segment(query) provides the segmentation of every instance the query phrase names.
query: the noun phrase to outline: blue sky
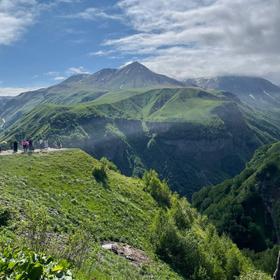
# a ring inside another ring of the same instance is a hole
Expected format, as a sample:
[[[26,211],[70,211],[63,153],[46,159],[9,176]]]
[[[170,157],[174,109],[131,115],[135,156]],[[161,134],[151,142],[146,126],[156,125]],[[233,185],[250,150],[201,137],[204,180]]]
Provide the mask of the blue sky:
[[[14,41],[0,45],[0,87],[12,87],[29,88],[48,85],[57,82],[64,77],[80,72],[93,72],[105,67],[118,67],[123,64],[132,59],[133,55],[124,55],[119,53],[114,56],[104,56],[98,55],[98,51],[107,49],[101,45],[106,40],[110,38],[119,37],[131,34],[132,30],[120,20],[108,19],[101,16],[97,16],[91,19],[84,19],[75,15],[84,11],[88,8],[93,7],[92,3],[95,2],[94,7],[101,10],[105,9],[113,13],[120,13],[119,9],[115,6],[117,1],[106,1],[106,6],[100,1],[80,1],[82,2],[65,3],[63,2],[55,6],[43,8],[34,18],[31,24],[22,31]]]
[[[191,77],[210,76],[232,74],[264,76],[280,84],[280,55],[279,51],[280,39],[280,18],[278,14],[280,7],[280,0],[154,0],[105,0],[0,0],[0,95],[13,94],[26,90],[54,84],[71,75],[84,72],[92,73],[102,68],[111,67],[116,68],[136,59],[155,71],[180,79]]]

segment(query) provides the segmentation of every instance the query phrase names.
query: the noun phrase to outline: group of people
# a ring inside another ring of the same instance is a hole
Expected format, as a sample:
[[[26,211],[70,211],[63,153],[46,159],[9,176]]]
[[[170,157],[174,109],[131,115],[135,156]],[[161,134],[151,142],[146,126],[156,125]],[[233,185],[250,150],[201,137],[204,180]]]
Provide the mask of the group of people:
[[[29,140],[22,140],[21,145],[25,154],[26,153],[29,151],[29,152],[33,152],[34,151],[33,142],[30,138]],[[14,151],[15,153],[15,148]]]
[[[20,144],[22,148],[24,153],[28,153],[26,152],[32,153],[35,149],[33,144],[33,140],[31,139],[25,139],[21,141]],[[12,149],[14,153],[17,153],[19,149],[19,143],[18,141],[14,141],[11,145],[11,149]]]
[[[27,140],[22,140],[21,143],[22,148],[24,153],[31,152],[32,152],[36,149],[35,148],[33,144],[33,140],[29,139]],[[49,147],[48,140],[41,139],[38,141],[38,145],[41,151],[43,150],[47,150]],[[16,140],[13,144],[13,149],[14,153],[18,152],[18,143]]]
[[[48,150],[49,148],[49,143],[47,139],[41,139],[35,142],[35,145],[32,139],[23,139],[25,140],[11,142],[10,148],[14,153],[18,153],[20,147],[22,147],[22,149],[24,153],[32,153],[35,149],[36,148],[42,150],[40,151]],[[9,145],[7,142],[4,142],[0,143],[0,154],[3,150],[7,150],[9,149]],[[53,147],[57,149],[61,149],[62,148],[62,144],[59,140],[53,143]]]

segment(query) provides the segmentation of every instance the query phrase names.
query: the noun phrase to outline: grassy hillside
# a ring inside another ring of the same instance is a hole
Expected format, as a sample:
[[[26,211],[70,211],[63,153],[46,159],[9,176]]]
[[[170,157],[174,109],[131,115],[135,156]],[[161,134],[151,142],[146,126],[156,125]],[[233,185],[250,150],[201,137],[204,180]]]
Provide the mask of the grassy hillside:
[[[133,94],[129,93],[129,95],[112,93],[107,94],[92,102],[92,105],[96,106],[100,111],[111,117],[125,117],[131,119],[140,119],[145,121],[170,122],[182,122],[186,121],[200,123],[215,118],[215,114],[213,110],[224,102],[228,101],[225,96],[212,94],[196,88],[188,88],[176,89],[167,88],[163,89],[157,89],[139,92],[138,94]]]
[[[159,181],[155,173],[151,172],[146,174],[144,180],[125,177],[118,173],[113,165],[105,160],[101,162],[78,150],[44,154],[5,156],[0,158],[0,187],[1,191],[0,206],[0,227],[1,245],[10,242],[10,247],[21,251],[25,245],[34,251],[50,255],[58,259],[66,259],[76,279],[151,279],[231,279],[242,274],[243,279],[251,279],[249,275],[257,273],[263,279],[270,278],[255,271],[252,265],[226,237],[218,237],[214,227],[208,224],[207,220],[196,213],[184,199],[180,199],[169,192],[165,183]],[[142,250],[146,261],[142,263],[134,263],[130,260],[105,249],[100,245],[107,241],[123,243]]]
[[[278,109],[271,111],[262,111],[250,108],[229,92],[221,92],[192,87],[186,87],[180,82],[152,72],[139,63],[134,63],[121,69],[104,69],[92,75],[86,74],[73,76],[61,83],[49,88],[23,94],[6,102],[0,109],[0,119],[5,119],[5,124],[0,131],[0,141],[20,141],[24,138],[31,138],[36,141],[41,138],[47,138],[52,145],[58,142],[67,147],[79,147],[98,158],[105,156],[114,162],[125,175],[143,175],[144,170],[152,168],[169,181],[172,189],[189,197],[203,186],[217,184],[239,173],[258,147],[280,139],[280,117]],[[261,96],[268,85],[266,82],[255,85],[250,79],[250,85]],[[245,80],[240,84],[241,88],[249,89]],[[4,121],[0,121],[1,127]]]
[[[248,248],[257,251],[262,251],[278,243],[280,236],[280,215],[279,193],[280,179],[280,143],[276,143],[260,149],[256,152],[254,157],[248,164],[245,170],[239,175],[234,178],[214,187],[205,188],[193,196],[193,203],[202,213],[206,214],[217,227],[219,231],[228,233],[235,242],[242,248]]]
[[[90,102],[67,106],[48,103],[42,106],[38,106],[25,115],[10,128],[5,130],[0,139],[9,141],[15,139],[31,138],[35,139],[48,138],[51,144],[59,140],[64,146],[81,148],[98,158],[105,156],[116,163],[120,170],[127,175],[141,175],[145,169],[155,168],[162,177],[167,179],[174,190],[189,196],[202,186],[218,183],[237,174],[243,169],[245,164],[251,157],[256,148],[280,138],[280,131],[276,122],[242,105],[233,95],[216,92],[208,92],[195,88],[185,88],[179,89],[168,88],[164,89],[141,90],[109,92]]]

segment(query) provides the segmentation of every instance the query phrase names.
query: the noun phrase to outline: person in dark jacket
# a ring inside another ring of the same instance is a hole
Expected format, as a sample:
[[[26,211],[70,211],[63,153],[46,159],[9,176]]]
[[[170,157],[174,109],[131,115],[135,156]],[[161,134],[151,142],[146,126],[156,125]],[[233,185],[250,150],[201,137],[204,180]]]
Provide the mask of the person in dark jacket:
[[[13,152],[16,153],[18,152],[18,142],[16,141],[14,141],[13,146]]]
[[[31,138],[29,141],[28,139],[29,145],[29,152],[33,152],[34,150],[33,141]]]

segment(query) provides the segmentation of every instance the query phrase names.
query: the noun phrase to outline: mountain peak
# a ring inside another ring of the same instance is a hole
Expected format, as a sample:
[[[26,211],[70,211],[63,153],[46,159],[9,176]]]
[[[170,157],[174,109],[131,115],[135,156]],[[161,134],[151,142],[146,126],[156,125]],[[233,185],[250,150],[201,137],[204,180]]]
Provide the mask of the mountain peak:
[[[148,68],[144,66],[144,65],[137,61],[133,61],[135,62],[132,62],[124,66],[125,67],[143,67]]]
[[[134,61],[136,62],[133,62],[129,64],[128,64],[120,69],[119,71],[128,70],[141,71],[145,71],[152,72],[151,70],[144,65],[138,62],[138,61]]]
[[[133,88],[152,88],[175,87],[183,87],[184,84],[176,80],[160,74],[155,73],[145,66],[137,61],[135,61],[119,69],[106,68],[99,71],[93,74],[82,74],[70,77],[59,85],[62,86],[70,86],[87,88],[94,89],[98,89],[115,90]]]

